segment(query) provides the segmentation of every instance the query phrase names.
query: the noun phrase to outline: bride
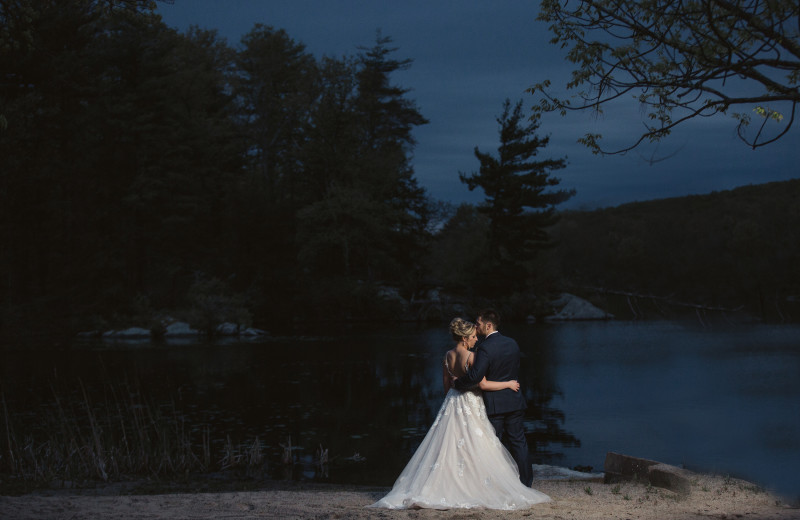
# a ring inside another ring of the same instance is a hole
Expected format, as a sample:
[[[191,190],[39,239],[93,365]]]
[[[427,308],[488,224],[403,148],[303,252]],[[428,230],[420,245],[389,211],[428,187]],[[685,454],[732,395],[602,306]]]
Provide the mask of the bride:
[[[522,509],[551,500],[547,495],[521,484],[516,463],[497,437],[487,417],[485,405],[480,392],[476,390],[461,392],[451,388],[453,378],[463,377],[471,364],[473,347],[477,340],[475,324],[456,317],[450,324],[450,332],[457,346],[445,354],[443,370],[443,383],[446,397],[429,431],[388,494],[370,507],[395,509],[424,508],[446,509],[455,508]],[[481,391],[494,391],[508,389],[519,391],[518,381],[496,382],[484,380],[479,384]]]

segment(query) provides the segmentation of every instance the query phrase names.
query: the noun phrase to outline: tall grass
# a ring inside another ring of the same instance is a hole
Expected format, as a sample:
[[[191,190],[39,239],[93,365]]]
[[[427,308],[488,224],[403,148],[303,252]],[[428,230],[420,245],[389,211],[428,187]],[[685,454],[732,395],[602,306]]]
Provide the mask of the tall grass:
[[[115,384],[106,383],[102,391],[88,392],[82,381],[78,380],[76,389],[58,389],[51,384],[51,400],[45,404],[43,412],[36,415],[36,425],[24,420],[23,414],[8,410],[5,393],[0,393],[3,424],[0,433],[4,437],[0,446],[0,472],[26,482],[54,484],[58,482],[117,481],[144,476],[174,477],[217,470],[265,468],[265,464],[260,440],[236,447],[229,437],[216,460],[211,448],[212,440],[208,426],[191,427],[176,407],[174,398],[170,403],[157,405],[145,398],[139,382],[126,380]]]

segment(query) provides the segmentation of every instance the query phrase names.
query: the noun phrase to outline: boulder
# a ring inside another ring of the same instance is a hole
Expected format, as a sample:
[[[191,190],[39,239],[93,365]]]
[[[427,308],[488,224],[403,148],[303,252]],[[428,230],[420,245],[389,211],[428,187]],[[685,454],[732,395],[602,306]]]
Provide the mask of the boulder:
[[[679,494],[688,495],[691,491],[691,482],[693,478],[693,473],[687,470],[666,464],[658,464],[649,467],[648,471],[649,481],[651,485],[671,490]]]
[[[216,331],[219,335],[226,336],[235,336],[239,334],[239,325],[234,323],[226,322],[217,326]]]
[[[188,336],[194,336],[199,335],[199,331],[191,327],[188,323],[184,322],[177,321],[170,324],[166,326],[165,337]]]
[[[242,336],[260,336],[267,335],[267,332],[263,330],[255,328],[250,327],[241,331],[240,334]]]
[[[545,320],[554,321],[579,320],[602,320],[613,319],[613,315],[595,306],[586,300],[568,293],[562,293],[559,298],[549,304],[557,311],[553,315],[547,316]]]
[[[151,336],[150,330],[138,327],[131,327],[126,329],[120,330],[113,330],[103,333],[103,338],[119,338],[123,339],[128,338],[142,338]]]
[[[687,470],[670,465],[651,460],[624,455],[612,452],[608,452],[605,460],[604,467],[605,474],[604,483],[611,483],[623,481],[634,481],[646,483],[656,487],[667,489],[677,493],[685,495],[691,493],[691,484],[694,474]]]
[[[648,477],[648,472],[650,467],[661,463],[651,460],[624,455],[612,452],[608,452],[604,464],[605,479],[606,483],[611,483],[620,481],[631,480],[645,482],[649,482]]]

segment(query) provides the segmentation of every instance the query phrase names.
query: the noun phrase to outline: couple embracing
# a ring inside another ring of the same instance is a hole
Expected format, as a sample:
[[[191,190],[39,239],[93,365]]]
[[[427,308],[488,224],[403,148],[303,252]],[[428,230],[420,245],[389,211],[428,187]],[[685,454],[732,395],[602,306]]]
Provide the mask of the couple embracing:
[[[429,431],[388,494],[371,506],[394,509],[425,508],[447,509],[456,508],[520,509],[551,500],[548,496],[530,487],[533,477],[523,425],[526,404],[518,383],[520,352],[517,342],[498,333],[499,315],[491,309],[479,313],[475,324],[457,317],[450,324],[450,332],[457,345],[444,356],[443,381],[446,397]],[[505,436],[508,449],[500,441]],[[478,334],[484,338],[478,343]]]

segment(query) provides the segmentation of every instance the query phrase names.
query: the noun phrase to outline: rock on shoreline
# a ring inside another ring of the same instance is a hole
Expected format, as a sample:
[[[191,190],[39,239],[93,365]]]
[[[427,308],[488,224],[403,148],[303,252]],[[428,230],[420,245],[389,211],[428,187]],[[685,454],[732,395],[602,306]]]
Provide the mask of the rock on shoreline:
[[[87,331],[76,334],[80,338],[101,338],[105,340],[149,340],[157,336],[167,339],[196,338],[205,335],[202,331],[192,328],[190,324],[185,322],[167,320],[164,324],[164,334],[154,334],[152,330],[136,326],[118,330],[100,331]],[[262,337],[270,335],[266,331],[251,327],[243,327],[238,324],[226,322],[219,324],[216,328],[216,335],[226,337]]]
[[[554,314],[550,315],[545,318],[548,321],[592,320],[605,320],[614,319],[613,315],[595,306],[586,300],[568,293],[563,293],[555,300],[550,302],[550,306],[555,310]]]

